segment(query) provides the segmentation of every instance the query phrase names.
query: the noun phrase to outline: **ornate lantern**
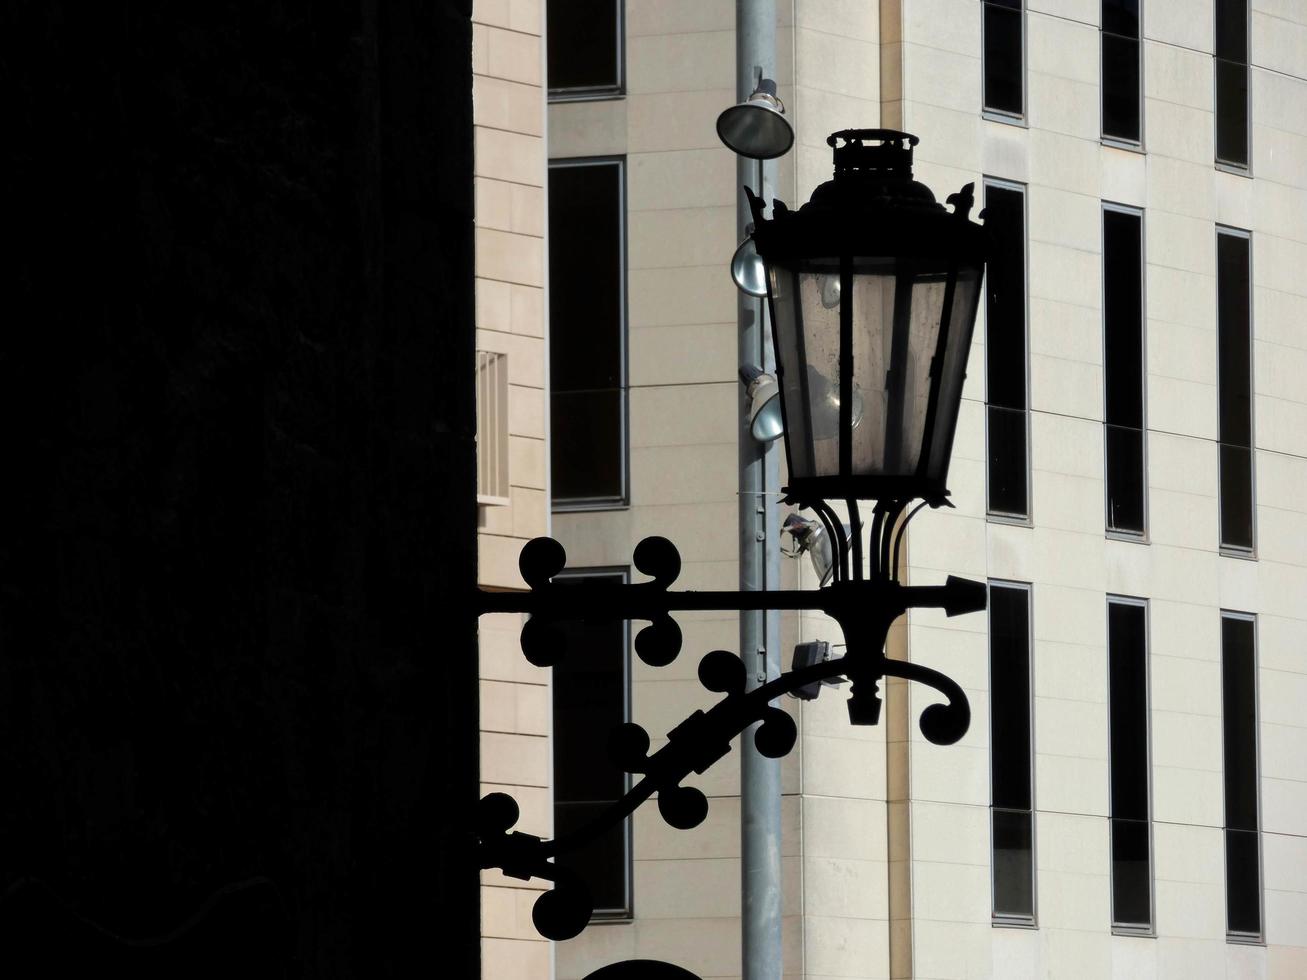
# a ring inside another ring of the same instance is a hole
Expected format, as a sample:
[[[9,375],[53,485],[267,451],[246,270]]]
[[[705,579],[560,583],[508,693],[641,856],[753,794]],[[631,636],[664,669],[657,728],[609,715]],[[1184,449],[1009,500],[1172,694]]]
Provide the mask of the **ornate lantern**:
[[[827,139],[834,151],[835,177],[817,188],[809,202],[795,212],[776,201],[771,220],[763,216],[763,201],[746,188],[754,215],[753,241],[766,268],[790,478],[787,492],[801,504],[830,499],[926,500],[938,504],[947,496],[946,479],[985,261],[985,229],[967,218],[973,203],[971,183],[949,199],[953,212],[936,202],[930,190],[912,178],[912,149],[918,137],[892,130],[871,129],[838,131]]]

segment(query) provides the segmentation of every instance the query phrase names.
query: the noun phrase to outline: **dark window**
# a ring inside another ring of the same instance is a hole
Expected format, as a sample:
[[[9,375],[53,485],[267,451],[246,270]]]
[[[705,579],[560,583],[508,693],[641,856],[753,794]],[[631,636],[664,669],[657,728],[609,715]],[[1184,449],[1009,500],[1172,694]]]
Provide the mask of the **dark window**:
[[[611,730],[629,719],[627,629],[622,621],[561,623],[567,656],[553,668],[553,745],[555,837],[561,838],[583,827],[626,792],[628,777],[610,760],[606,748]],[[629,820],[607,832],[588,847],[557,857],[558,865],[578,873],[592,894],[596,916],[625,917],[631,914],[631,850]],[[623,582],[623,572],[587,572],[562,575],[554,580],[564,587],[582,580]]]
[[[989,590],[990,666],[991,770],[993,913],[995,920],[1033,921],[1034,913],[1033,811],[1031,736],[1030,593],[1028,586],[992,583]]]
[[[1107,530],[1142,534],[1145,529],[1144,340],[1143,335],[1142,214],[1107,208],[1103,211],[1104,398]]]
[[[1218,162],[1245,168],[1249,161],[1248,81],[1249,77],[1248,32],[1248,10],[1246,0],[1215,0],[1215,106],[1216,158]]]
[[[988,182],[985,187],[985,225],[991,234],[995,250],[988,263],[986,278],[986,375],[988,463],[987,470],[987,510],[994,515],[1028,517],[1026,298],[1024,190],[1016,187]]]
[[[1139,0],[1102,0],[1101,8],[1102,30],[1124,37],[1138,38],[1140,34]]]
[[[984,109],[1016,116],[1024,115],[1023,94],[1023,16],[1021,0],[985,0],[983,5],[984,57],[984,83],[983,87]]]
[[[1102,21],[1101,50],[1102,133],[1104,137],[1137,143],[1141,140],[1140,124],[1141,87],[1140,82],[1140,28],[1138,0],[1103,0],[1101,10]]]
[[[580,506],[622,503],[626,494],[626,413],[624,191],[623,165],[620,160],[554,162],[549,169],[551,454],[553,502]]]
[[[1138,602],[1108,600],[1109,695],[1112,879],[1112,926],[1134,932],[1151,929],[1151,892],[1146,607]]]
[[[550,0],[547,5],[547,83],[550,97],[599,98],[620,95],[623,88],[623,0]]]
[[[1219,457],[1220,541],[1223,547],[1251,552],[1254,542],[1253,513],[1253,477],[1250,255],[1250,239],[1243,233],[1219,231],[1217,237]]]
[[[1259,831],[1255,631],[1255,622],[1247,616],[1222,615],[1222,664],[1227,930],[1230,936],[1252,938],[1261,936],[1261,889]]]

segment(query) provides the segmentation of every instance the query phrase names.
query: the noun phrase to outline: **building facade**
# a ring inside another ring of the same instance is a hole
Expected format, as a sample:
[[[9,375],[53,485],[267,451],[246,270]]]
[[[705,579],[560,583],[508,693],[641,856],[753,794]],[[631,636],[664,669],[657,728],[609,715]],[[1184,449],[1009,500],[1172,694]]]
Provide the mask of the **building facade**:
[[[505,3],[474,3],[472,33],[475,204],[476,378],[478,429],[478,582],[485,589],[524,589],[517,565],[521,545],[549,530],[545,322],[545,190],[543,9],[539,3]],[[485,616],[480,619],[478,675],[479,680],[481,793],[508,792],[518,801],[522,813],[516,829],[546,837],[552,833],[549,675],[524,661],[518,643],[519,616]],[[532,926],[531,909],[543,883],[514,879],[492,870],[481,875],[482,975],[487,978],[550,977],[553,950]]]
[[[933,692],[891,682],[880,727],[850,729],[839,691],[785,705],[799,722],[800,742],[783,763],[784,974],[788,977],[1295,977],[1307,975],[1307,643],[1307,505],[1298,495],[1307,475],[1307,289],[1297,271],[1307,265],[1307,11],[1295,3],[1222,0],[925,0],[855,4],[778,1],[778,79],[797,142],[780,164],[777,196],[796,207],[831,173],[827,133],[876,125],[917,134],[916,176],[942,197],[971,181],[997,244],[974,340],[951,473],[952,509],[922,513],[909,530],[905,575],[916,585],[959,574],[991,583],[990,611],[952,619],[915,610],[891,634],[891,653],[944,670],[968,691],[973,728],[953,747],[926,743],[915,724]],[[715,116],[734,101],[734,5],[728,2],[477,4],[478,348],[508,352],[509,503],[483,506],[483,583],[515,588],[514,549],[547,526],[566,547],[572,573],[627,577],[635,544],[652,533],[672,538],[685,561],[678,588],[736,586],[736,296],[726,268],[735,243],[736,163],[714,134]],[[537,883],[487,881],[483,921],[488,976],[579,978],[622,957],[667,959],[710,979],[740,976],[739,754],[734,751],[696,782],[711,798],[708,820],[692,832],[670,829],[650,806],[580,862],[603,898],[588,930],[555,947],[533,940],[529,912]],[[739,646],[733,615],[683,615],[684,653],[671,667],[651,669],[632,656],[627,631],[587,632],[575,645],[613,651],[550,677],[520,659],[513,622],[482,625],[483,780],[526,798],[523,829],[546,835],[623,788],[584,729],[629,717],[657,736],[712,699],[694,677],[700,654]],[[824,616],[785,619],[781,662],[800,640],[842,638]],[[807,563],[785,563],[792,585],[815,588]]]

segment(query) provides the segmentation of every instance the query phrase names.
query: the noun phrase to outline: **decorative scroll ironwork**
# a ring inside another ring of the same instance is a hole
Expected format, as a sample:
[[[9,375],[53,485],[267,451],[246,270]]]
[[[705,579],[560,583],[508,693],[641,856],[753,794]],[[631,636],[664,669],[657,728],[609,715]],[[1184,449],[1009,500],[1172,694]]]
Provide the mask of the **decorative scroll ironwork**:
[[[588,975],[584,980],[701,980],[697,976],[682,968],[661,961],[641,960],[628,960],[606,966]]]
[[[776,759],[790,752],[798,734],[792,717],[769,702],[806,685],[843,676],[852,683],[848,707],[852,724],[877,724],[880,714],[879,680],[888,675],[926,683],[947,699],[925,708],[918,723],[925,738],[939,745],[953,744],[967,732],[971,709],[958,683],[925,665],[888,658],[883,648],[891,623],[911,607],[940,607],[950,616],[985,608],[986,585],[950,576],[943,586],[903,586],[895,575],[905,502],[889,502],[875,506],[868,551],[871,578],[864,578],[856,506],[849,509],[855,523],[849,536],[826,504],[814,506],[838,552],[836,581],[817,591],[694,592],[669,590],[681,570],[680,556],[672,542],[660,537],[645,538],[634,550],[633,565],[652,580],[636,583],[554,581],[567,563],[563,546],[550,538],[535,538],[524,547],[518,563],[530,592],[478,592],[479,613],[518,612],[531,614],[521,633],[522,652],[534,666],[550,667],[566,656],[563,622],[570,620],[640,620],[648,623],[635,635],[635,652],[649,666],[660,667],[673,663],[681,650],[682,634],[670,612],[682,610],[803,609],[824,611],[839,623],[846,637],[846,655],[791,671],[750,691],[742,659],[724,649],[710,652],[699,661],[698,678],[705,689],[724,696],[708,710],[695,710],[667,734],[667,743],[650,754],[650,735],[640,724],[624,723],[610,733],[609,754],[623,771],[639,777],[628,791],[589,823],[564,837],[548,840],[512,829],[520,816],[517,804],[508,794],[492,793],[481,799],[478,811],[480,865],[522,880],[537,878],[555,884],[534,903],[533,920],[541,934],[556,941],[573,937],[585,927],[594,909],[584,881],[552,859],[592,843],[657,793],[659,814],[671,827],[688,830],[701,824],[708,812],[707,796],[682,782],[693,773],[702,774],[729,752],[731,741],[757,723],[753,739],[760,754]]]

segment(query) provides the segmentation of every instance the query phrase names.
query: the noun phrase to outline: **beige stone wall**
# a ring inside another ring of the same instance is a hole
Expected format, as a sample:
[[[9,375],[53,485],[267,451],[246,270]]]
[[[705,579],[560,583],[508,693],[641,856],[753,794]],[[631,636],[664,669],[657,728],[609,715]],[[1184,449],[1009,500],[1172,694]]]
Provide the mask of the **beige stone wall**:
[[[831,172],[826,134],[841,127],[896,126],[918,134],[917,175],[943,196],[986,175],[1027,184],[1034,526],[992,524],[984,516],[984,322],[978,323],[950,480],[958,510],[923,512],[911,531],[911,580],[928,585],[950,573],[1034,582],[1038,930],[994,928],[990,920],[987,620],[921,611],[896,636],[895,649],[955,676],[973,698],[973,729],[959,745],[939,748],[921,740],[915,720],[933,697],[920,685],[891,685],[882,727],[850,729],[841,692],[786,706],[800,719],[800,743],[784,763],[785,977],[1307,976],[1307,759],[1304,589],[1307,585],[1307,515],[1298,488],[1307,482],[1307,398],[1304,394],[1307,242],[1307,14],[1284,2],[1252,4],[1252,180],[1212,167],[1211,4],[1144,0],[1145,153],[1102,146],[1099,134],[1097,1],[1034,0],[1027,14],[1028,126],[987,121],[980,116],[980,4],[974,0],[882,0],[881,4],[781,0],[778,80],[797,132],[796,151],[782,162],[776,195],[796,206]],[[478,179],[494,177],[479,235],[478,323],[529,347],[544,319],[526,194],[543,183],[545,159],[617,154],[626,158],[629,310],[630,507],[553,515],[572,568],[626,566],[639,539],[661,533],[676,541],[685,562],[679,588],[733,588],[736,582],[735,295],[725,267],[735,243],[735,163],[713,133],[714,116],[734,99],[733,3],[727,0],[627,4],[625,97],[548,106],[548,147],[497,87],[492,102],[512,124],[478,131]],[[733,752],[697,781],[711,801],[709,820],[693,832],[672,831],[649,806],[635,816],[634,921],[597,924],[555,950],[557,977],[570,980],[623,957],[670,959],[709,979],[740,976],[738,756]],[[1149,597],[1156,939],[1112,937],[1109,926],[1105,594]],[[1103,200],[1145,208],[1150,543],[1108,540],[1103,533],[1100,207]],[[1266,947],[1225,943],[1220,740],[1219,609],[1258,613]],[[1215,223],[1253,229],[1258,560],[1222,558],[1216,549]],[[486,781],[513,786],[526,807],[525,830],[549,832],[547,687],[516,649],[516,622],[482,624]],[[656,739],[709,698],[694,677],[704,651],[739,648],[731,614],[682,615],[686,644],[671,668],[633,667],[633,715]],[[522,34],[522,6],[481,4],[475,54],[480,122],[484,73],[505,75],[510,93],[539,84],[539,58],[488,31]],[[530,887],[487,888],[486,918],[499,921],[494,976],[548,976],[529,925]],[[483,533],[483,562],[507,584],[536,496],[530,509]],[[543,355],[536,376],[516,373],[518,449],[544,435]],[[842,639],[833,624],[814,614],[785,622],[784,658],[797,638]],[[815,588],[808,566],[784,563],[786,579]]]
[[[630,507],[603,511],[554,513],[553,526],[574,567],[629,566],[635,543],[651,534],[665,534],[678,545],[684,564],[678,587],[732,588],[736,575],[735,296],[724,266],[734,246],[734,163],[714,134],[715,114],[733,98],[733,3],[626,3],[626,95],[621,98],[549,106],[549,157],[556,159],[593,155],[625,156],[627,182],[629,445]],[[634,919],[629,922],[595,922],[579,938],[557,945],[558,980],[573,980],[620,958],[644,957],[675,962],[707,978],[739,975],[739,850],[738,765],[733,753],[699,779],[690,780],[710,795],[710,814],[695,831],[677,831],[664,824],[651,803],[637,812],[634,825]],[[671,667],[650,669],[632,655],[632,714],[658,745],[685,714],[712,701],[696,680],[697,659],[710,649],[738,647],[736,620],[724,613],[678,617],[684,632],[683,653]]]
[[[1301,275],[1307,247],[1307,12],[1293,4],[1252,4],[1252,179],[1213,168],[1212,5],[1160,0],[1144,2],[1144,153],[1101,146],[1098,128],[1098,3],[1033,1],[1027,14],[1028,127],[985,121],[979,113],[981,6],[969,0],[925,0],[902,5],[902,127],[919,135],[918,176],[942,194],[983,175],[1027,183],[1033,527],[987,523],[984,512],[983,319],[978,325],[950,480],[956,511],[924,514],[912,528],[912,575],[917,583],[939,582],[947,572],[1034,582],[1037,931],[990,926],[986,639],[983,615],[948,621],[933,611],[911,616],[911,656],[950,673],[973,697],[973,729],[958,747],[932,747],[915,734],[912,746],[913,955],[917,977],[995,976],[1292,977],[1307,975],[1307,758],[1304,587],[1307,583],[1307,508],[1300,490],[1307,471],[1307,397],[1302,386],[1307,294]],[[1110,541],[1103,532],[1100,207],[1105,199],[1145,210],[1149,542]],[[1105,598],[1108,592],[1149,598],[1155,939],[1111,935]],[[1222,607],[1258,614],[1265,947],[1225,942],[1219,614]],[[1217,223],[1253,230],[1257,560],[1221,557],[1217,545],[1215,231]],[[927,690],[912,690],[914,714],[932,701]]]
[[[508,376],[509,504],[479,507],[479,582],[486,588],[522,588],[516,558],[524,542],[548,530],[546,430],[547,426],[545,316],[545,111],[542,38],[544,9],[540,0],[476,0],[473,17],[475,182],[476,347],[507,355]],[[548,837],[552,827],[549,741],[551,705],[548,672],[530,666],[521,655],[518,639],[520,616],[482,617],[479,658],[481,793],[508,792],[519,802],[523,813],[516,829]],[[531,909],[542,883],[513,880],[497,872],[485,872],[481,891],[483,976],[489,980],[548,980],[553,952],[532,926]]]
[[[543,7],[540,0],[478,0],[474,8],[473,61],[474,78],[476,326],[476,349],[506,353],[509,376],[508,408],[510,505],[481,507],[479,545],[480,579],[483,585],[505,588],[524,588],[516,567],[521,543],[546,532],[548,508],[546,497],[547,454],[545,440],[547,425],[544,286],[545,170],[543,68]]]
[[[827,688],[815,702],[790,701],[800,724],[798,797],[801,834],[792,845],[800,855],[801,877],[794,885],[795,903],[800,912],[796,977],[884,978],[890,976],[891,863],[887,799],[889,711],[881,727],[852,727],[848,721],[845,689]],[[796,148],[782,163],[782,198],[794,208],[805,202],[817,185],[832,178],[833,164],[827,136],[840,129],[881,126],[881,19],[877,4],[798,0],[782,5],[793,18],[794,86],[790,110],[796,129]],[[795,641],[818,639],[842,645],[840,628],[820,613],[802,615],[780,651],[787,669]],[[785,562],[803,589],[818,586],[806,557],[801,564]]]
[[[627,159],[631,506],[615,510],[555,513],[553,526],[574,567],[627,565],[636,542],[653,533],[673,538],[684,559],[680,588],[735,588],[737,580],[736,295],[726,270],[735,243],[736,162],[715,137],[714,118],[734,100],[734,4],[727,0],[690,3],[627,3],[626,37],[627,92],[624,98],[549,106],[549,157],[620,155]],[[809,706],[787,698],[785,707],[801,716],[801,742],[782,765],[785,976],[888,976],[885,809],[885,743],[881,730],[850,730],[842,696],[830,694]],[[578,978],[615,959],[634,956],[668,959],[711,979],[740,975],[739,757],[734,752],[694,782],[710,795],[710,817],[700,829],[673,831],[647,806],[635,818],[635,917],[630,923],[598,923],[557,949],[558,978]],[[778,83],[796,130],[796,152],[781,162],[776,196],[797,203],[832,172],[826,137],[835,128],[879,125],[879,18],[875,4],[778,3]],[[694,709],[715,701],[696,681],[698,659],[710,649],[738,650],[738,618],[728,613],[683,615],[684,652],[673,666],[656,670],[634,663],[633,713],[657,739]],[[817,616],[785,621],[781,655],[786,661],[798,637],[841,639],[829,621]],[[786,561],[783,578],[792,585],[800,566]]]

